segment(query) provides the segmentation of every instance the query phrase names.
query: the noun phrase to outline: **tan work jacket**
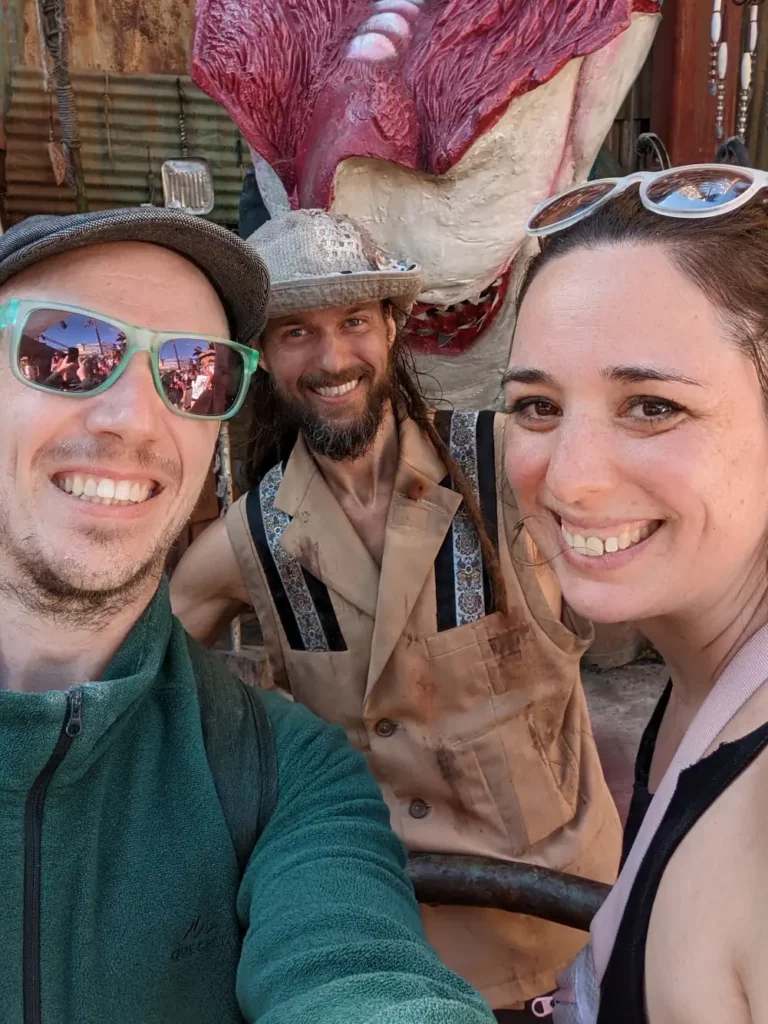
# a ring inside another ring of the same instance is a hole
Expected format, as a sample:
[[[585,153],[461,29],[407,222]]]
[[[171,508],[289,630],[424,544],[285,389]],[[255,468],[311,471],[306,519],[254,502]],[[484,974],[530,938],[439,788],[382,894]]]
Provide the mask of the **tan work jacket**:
[[[621,827],[601,770],[579,675],[579,660],[591,636],[585,623],[574,633],[554,615],[541,590],[540,574],[551,570],[531,567],[531,546],[514,530],[519,518],[503,469],[505,416],[461,411],[437,414],[435,422],[476,491],[491,535],[496,533],[508,597],[509,614],[495,612],[476,533],[434,447],[412,420],[400,427],[400,460],[387,525],[383,561],[379,568],[335,499],[301,437],[284,466],[277,466],[228,512],[227,526],[263,632],[276,681],[325,720],[344,725],[353,744],[366,753],[389,806],[393,826],[410,850],[482,855],[537,864],[612,883],[616,875]],[[427,935],[445,962],[481,991],[494,1008],[509,1008],[554,988],[554,973],[576,953],[587,937],[563,926],[495,910],[423,906]]]

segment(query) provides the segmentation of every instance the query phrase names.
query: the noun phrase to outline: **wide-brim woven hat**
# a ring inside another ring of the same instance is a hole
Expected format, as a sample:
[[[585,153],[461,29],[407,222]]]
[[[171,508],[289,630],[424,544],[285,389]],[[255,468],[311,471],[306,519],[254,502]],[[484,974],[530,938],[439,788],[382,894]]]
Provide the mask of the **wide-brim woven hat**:
[[[407,260],[399,260],[380,247],[367,230],[349,217],[312,209],[281,213],[266,223],[249,237],[248,242],[260,255],[268,267],[271,283],[268,318],[287,316],[310,310],[389,299],[397,311],[407,317],[423,288],[423,277],[420,267]]]
[[[211,222],[177,210],[155,207],[135,207],[66,216],[41,215],[27,218],[0,237],[0,285],[24,269],[49,257],[90,245],[109,242],[145,242],[173,250],[186,258],[205,274],[217,292],[227,313],[235,340],[247,345],[254,343],[266,325],[269,288],[269,276],[265,264],[254,249],[232,232]],[[158,287],[167,287],[172,282],[158,282]]]

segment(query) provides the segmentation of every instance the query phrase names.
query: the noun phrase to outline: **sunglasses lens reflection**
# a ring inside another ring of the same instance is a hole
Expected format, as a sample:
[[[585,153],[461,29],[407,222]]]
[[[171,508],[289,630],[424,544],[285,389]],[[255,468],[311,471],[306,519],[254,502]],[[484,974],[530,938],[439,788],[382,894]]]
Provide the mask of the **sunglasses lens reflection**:
[[[564,195],[556,197],[537,214],[529,223],[529,229],[534,230],[545,228],[564,221],[576,214],[587,210],[604,197],[614,188],[614,181],[596,181],[584,185]]]
[[[119,367],[125,355],[128,341],[122,329],[108,321],[88,315],[51,307],[35,309],[25,320],[17,356],[17,370],[28,380],[54,393],[74,393],[91,391],[108,381]],[[240,395],[245,374],[245,360],[240,352],[226,344],[205,342],[198,338],[179,337],[163,343],[158,354],[160,378],[164,394],[174,408],[198,416],[222,417],[233,410]]]
[[[687,169],[663,175],[649,184],[647,191],[648,200],[663,210],[676,214],[703,212],[727,205],[741,196],[753,183],[752,177],[746,169],[725,166],[717,169]]]
[[[164,392],[169,402],[178,410],[201,416],[223,416],[232,410],[240,394],[244,376],[244,359],[241,353],[227,345],[216,343],[204,344],[198,339],[180,337],[163,343],[159,355],[160,375]]]
[[[122,330],[109,322],[80,313],[52,308],[37,309],[30,314],[24,325],[18,352],[18,368],[23,376],[53,392],[66,393],[92,390],[105,382],[119,365],[125,352],[126,338]]]

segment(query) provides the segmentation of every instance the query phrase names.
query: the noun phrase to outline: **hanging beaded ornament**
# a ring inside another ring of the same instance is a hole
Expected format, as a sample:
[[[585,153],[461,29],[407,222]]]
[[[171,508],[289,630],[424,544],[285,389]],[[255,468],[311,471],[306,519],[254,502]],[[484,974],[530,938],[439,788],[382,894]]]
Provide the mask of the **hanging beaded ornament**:
[[[758,8],[757,3],[751,2],[748,6],[748,21],[745,39],[745,47],[742,57],[740,72],[740,81],[738,97],[737,113],[736,134],[742,142],[746,142],[746,135],[748,124],[748,114],[751,91],[751,87],[757,48],[758,36]]]
[[[766,0],[731,0],[734,7],[743,7],[743,34],[744,46],[739,67],[739,78],[736,111],[736,137],[745,144],[748,127],[749,109],[757,48],[759,28],[758,8]],[[714,130],[717,141],[723,140],[725,133],[725,101],[729,54],[726,29],[727,0],[713,0],[710,34],[709,91],[716,99],[716,106]]]
[[[714,97],[717,91],[718,71],[718,56],[719,48],[722,36],[722,4],[723,0],[713,0],[713,11],[711,21],[711,39],[709,73],[709,88],[710,94]]]

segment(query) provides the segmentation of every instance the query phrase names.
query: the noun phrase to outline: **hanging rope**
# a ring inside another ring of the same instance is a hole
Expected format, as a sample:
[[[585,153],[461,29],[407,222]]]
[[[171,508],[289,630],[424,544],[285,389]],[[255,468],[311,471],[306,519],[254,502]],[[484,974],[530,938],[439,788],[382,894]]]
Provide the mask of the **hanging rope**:
[[[57,101],[64,153],[67,161],[69,185],[74,189],[77,212],[84,212],[89,210],[81,159],[79,123],[76,104],[69,75],[68,38],[68,23],[64,0],[38,0],[37,4],[40,23],[45,44],[52,61],[51,75],[56,85]]]
[[[109,93],[109,72],[105,70],[105,86],[103,98],[103,103],[104,119],[106,135],[108,158],[112,165],[114,161],[113,156],[111,130],[111,99]]]

